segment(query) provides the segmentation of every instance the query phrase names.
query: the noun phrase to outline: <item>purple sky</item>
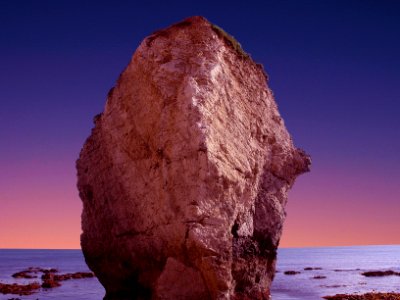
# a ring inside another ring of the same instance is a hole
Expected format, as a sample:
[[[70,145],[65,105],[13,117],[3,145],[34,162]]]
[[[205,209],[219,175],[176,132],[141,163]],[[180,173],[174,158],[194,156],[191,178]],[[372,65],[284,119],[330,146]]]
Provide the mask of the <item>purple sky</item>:
[[[327,245],[400,243],[400,158],[400,1],[296,1],[248,1],[237,4],[231,1],[193,1],[149,3],[128,1],[1,1],[0,6],[0,155],[0,247],[79,248],[80,216],[81,205],[75,186],[75,160],[92,126],[92,116],[102,111],[107,93],[142,39],[154,31],[192,15],[202,15],[234,35],[256,61],[264,64],[281,113],[296,144],[307,151],[313,158],[312,172],[301,177],[290,194],[287,221],[282,242],[283,246]]]

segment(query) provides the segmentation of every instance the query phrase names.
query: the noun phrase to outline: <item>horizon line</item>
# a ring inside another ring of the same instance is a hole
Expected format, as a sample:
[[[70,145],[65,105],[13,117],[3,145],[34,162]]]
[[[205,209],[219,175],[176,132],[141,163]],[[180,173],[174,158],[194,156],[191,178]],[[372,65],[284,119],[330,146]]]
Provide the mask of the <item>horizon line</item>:
[[[294,249],[315,248],[329,248],[350,247],[369,247],[390,246],[400,246],[400,243],[396,244],[373,244],[353,245],[341,245],[321,246],[303,246],[283,247],[278,247],[278,249]],[[0,250],[79,250],[83,251],[82,250],[81,248],[15,248],[9,247],[11,248],[5,247],[7,248],[0,248]]]

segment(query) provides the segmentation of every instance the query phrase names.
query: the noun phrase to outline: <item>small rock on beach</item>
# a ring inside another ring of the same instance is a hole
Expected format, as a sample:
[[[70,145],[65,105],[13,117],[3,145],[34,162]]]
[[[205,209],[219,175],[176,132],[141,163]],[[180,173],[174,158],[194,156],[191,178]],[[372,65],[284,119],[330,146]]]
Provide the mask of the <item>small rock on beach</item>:
[[[30,295],[31,294],[35,291],[40,288],[40,284],[36,282],[24,285],[16,284],[17,283],[11,284],[6,284],[0,283],[0,293],[5,294]]]
[[[321,275],[317,275],[313,277],[311,278],[313,279],[325,279],[328,277]]]
[[[32,267],[10,275],[14,278],[18,278],[30,279],[37,278],[37,273],[44,273],[41,277],[43,283],[35,282],[28,284],[8,284],[0,283],[0,293],[3,294],[31,295],[37,290],[42,287],[47,289],[61,286],[60,281],[63,281],[73,279],[77,279],[90,278],[94,277],[94,273],[90,272],[79,272],[73,273],[57,274],[58,270],[53,268],[49,269],[37,268]]]
[[[296,275],[302,273],[298,271],[288,270],[290,271],[285,271],[284,274],[287,275]]]
[[[392,270],[387,270],[385,271],[369,271],[361,273],[363,276],[370,277],[375,277],[392,276],[400,276],[400,272],[396,272]]]

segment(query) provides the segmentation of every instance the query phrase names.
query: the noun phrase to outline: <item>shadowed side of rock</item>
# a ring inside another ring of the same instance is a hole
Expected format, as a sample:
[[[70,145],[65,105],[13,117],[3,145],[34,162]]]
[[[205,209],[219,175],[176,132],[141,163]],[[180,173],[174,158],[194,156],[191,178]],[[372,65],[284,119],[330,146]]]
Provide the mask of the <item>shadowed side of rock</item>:
[[[270,286],[275,270],[276,253],[284,221],[287,192],[298,175],[308,170],[310,159],[305,153],[294,146],[281,118],[262,67],[252,61],[233,38],[201,17],[193,17],[151,35],[142,42],[114,88],[110,91],[104,112],[95,118],[95,126],[84,146],[77,162],[79,192],[83,203],[81,244],[87,263],[106,289],[106,299],[268,299]]]

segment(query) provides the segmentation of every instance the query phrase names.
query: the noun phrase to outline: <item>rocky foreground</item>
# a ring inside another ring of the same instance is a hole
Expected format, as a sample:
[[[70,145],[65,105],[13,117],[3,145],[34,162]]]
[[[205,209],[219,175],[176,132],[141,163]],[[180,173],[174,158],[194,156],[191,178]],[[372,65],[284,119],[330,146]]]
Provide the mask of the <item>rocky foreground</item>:
[[[31,267],[11,275],[13,278],[20,279],[31,279],[40,278],[42,282],[34,282],[27,284],[17,284],[19,283],[8,284],[0,283],[0,293],[5,294],[30,295],[37,291],[41,288],[47,289],[56,287],[61,286],[61,281],[69,280],[74,279],[93,278],[94,274],[91,272],[82,272],[70,273],[58,274],[58,270],[53,268],[49,269]]]
[[[262,66],[255,63],[234,38],[202,17],[192,17],[149,36],[141,43],[113,89],[109,92],[104,112],[95,117],[95,126],[85,144],[77,161],[78,187],[83,204],[81,245],[86,261],[106,290],[106,300],[134,299],[268,299],[270,285],[275,272],[276,253],[283,226],[288,191],[292,186],[297,176],[309,169],[310,159],[303,151],[295,147],[279,113]]]

